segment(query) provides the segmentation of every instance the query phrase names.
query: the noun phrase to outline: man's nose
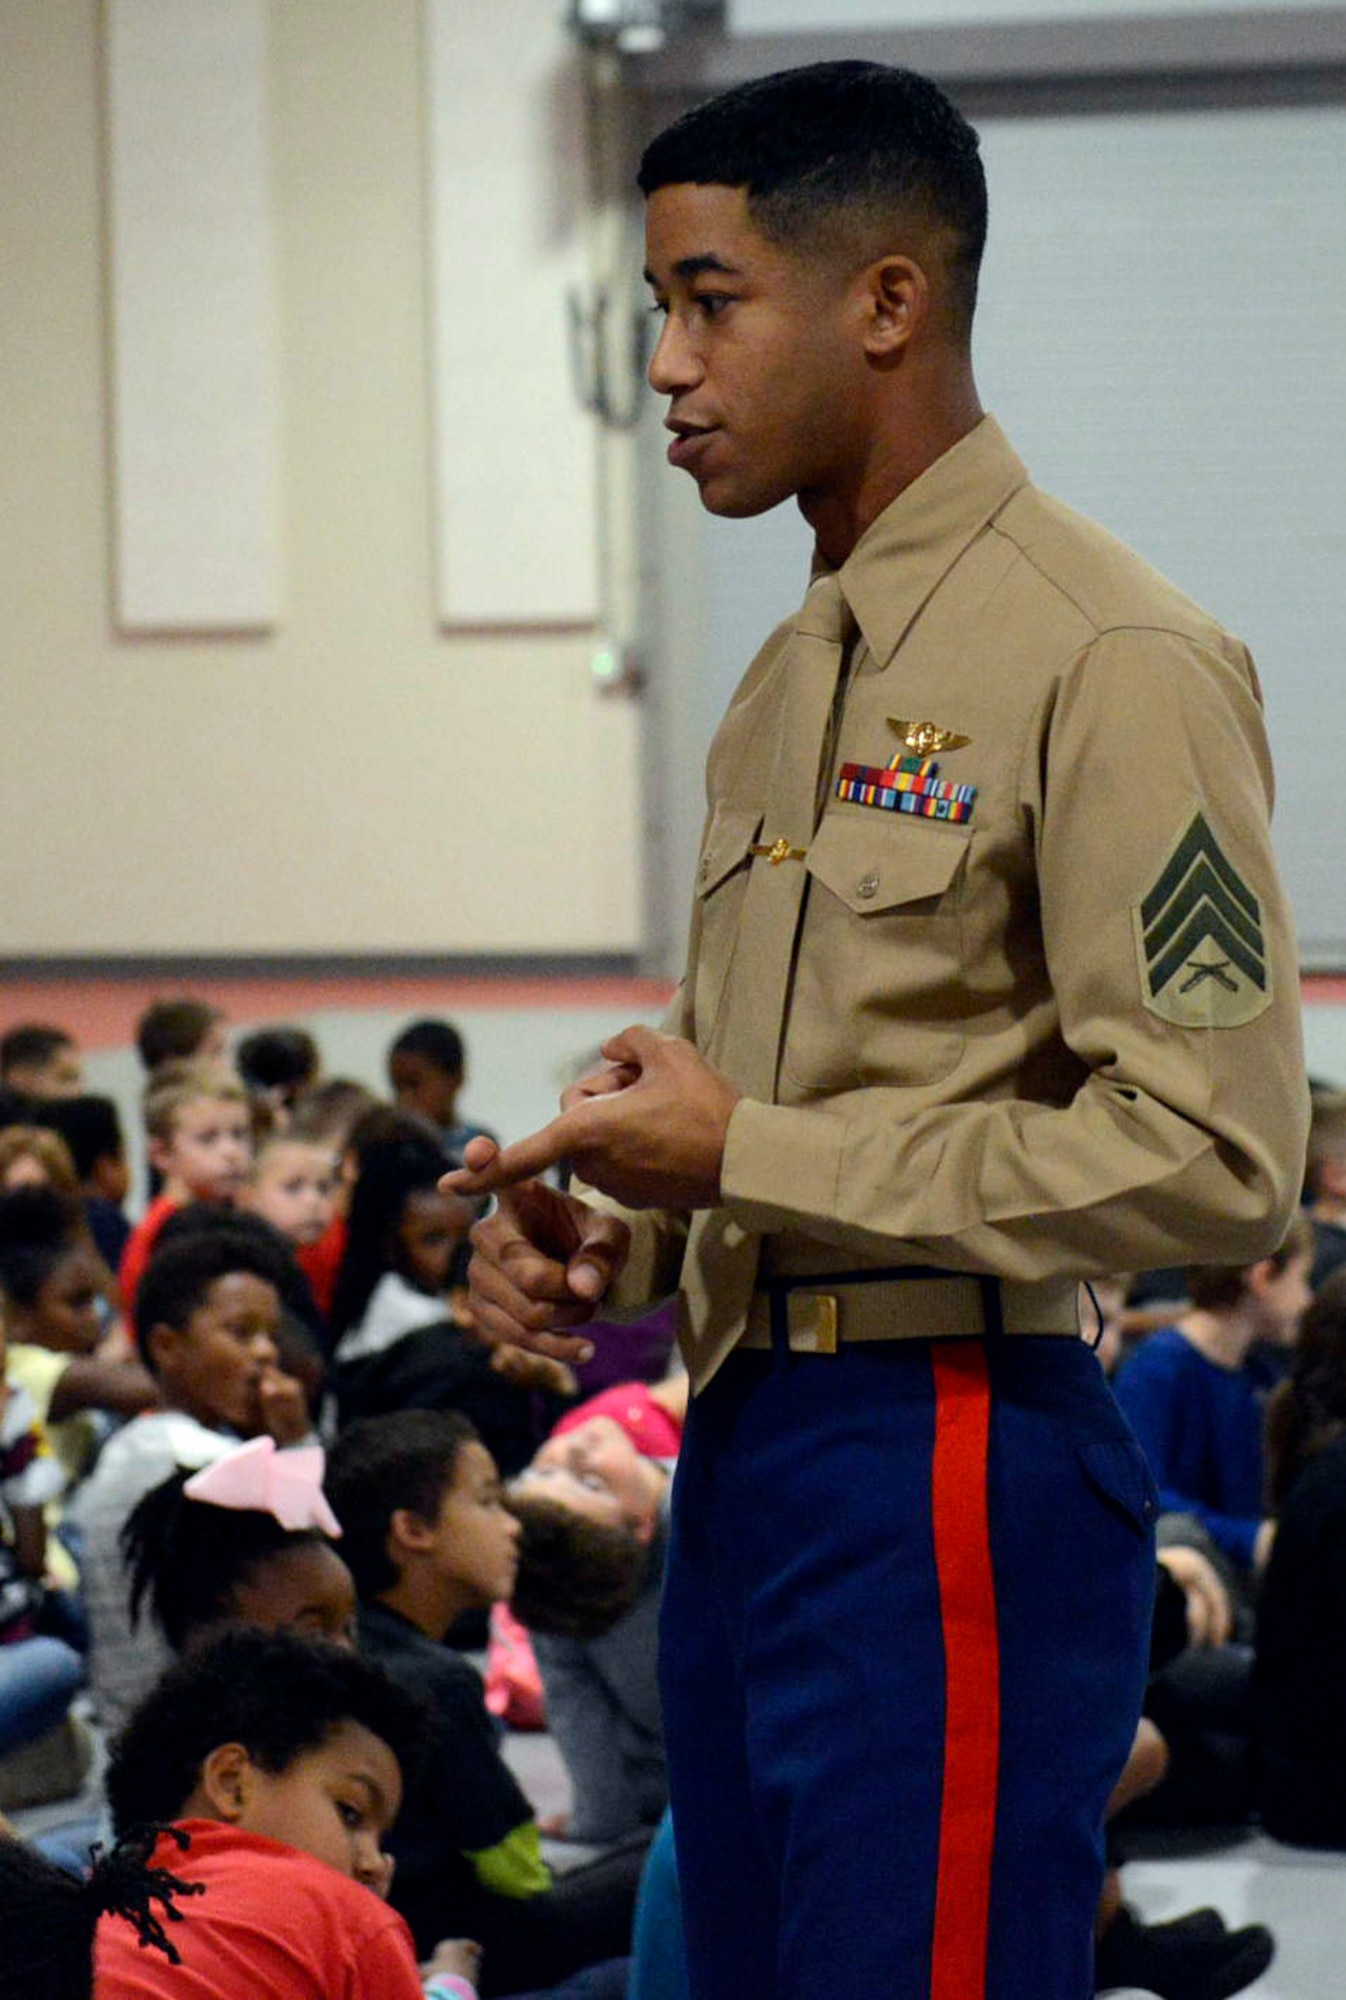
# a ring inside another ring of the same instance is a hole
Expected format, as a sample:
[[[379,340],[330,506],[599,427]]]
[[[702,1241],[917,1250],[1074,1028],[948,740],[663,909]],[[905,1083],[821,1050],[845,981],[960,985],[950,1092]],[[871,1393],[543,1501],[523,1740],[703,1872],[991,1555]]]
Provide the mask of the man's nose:
[[[690,344],[675,315],[670,312],[664,316],[661,331],[648,365],[647,378],[652,389],[658,394],[670,395],[694,385],[700,378],[700,369]]]

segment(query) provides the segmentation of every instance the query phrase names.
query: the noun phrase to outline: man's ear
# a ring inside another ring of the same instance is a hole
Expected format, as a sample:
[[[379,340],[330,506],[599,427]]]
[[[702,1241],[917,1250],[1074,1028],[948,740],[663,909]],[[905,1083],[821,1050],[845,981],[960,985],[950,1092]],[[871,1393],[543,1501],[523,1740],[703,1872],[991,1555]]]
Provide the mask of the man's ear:
[[[931,297],[929,280],[922,266],[910,258],[892,253],[872,263],[862,277],[866,309],[865,350],[874,360],[892,359],[903,351],[928,315]]]
[[[212,1750],[202,1765],[194,1794],[209,1806],[211,1816],[231,1825],[238,1825],[246,1811],[250,1794],[253,1762],[245,1747],[237,1743],[227,1743]]]
[[[146,1140],[146,1152],[149,1164],[161,1173],[167,1173],[171,1164],[171,1143],[160,1137],[149,1135]]]

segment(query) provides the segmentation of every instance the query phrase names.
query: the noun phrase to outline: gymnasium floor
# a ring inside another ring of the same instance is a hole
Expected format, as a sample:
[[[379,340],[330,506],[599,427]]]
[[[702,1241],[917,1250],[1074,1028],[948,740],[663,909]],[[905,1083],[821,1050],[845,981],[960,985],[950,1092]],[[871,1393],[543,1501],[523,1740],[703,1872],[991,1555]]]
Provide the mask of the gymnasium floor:
[[[1286,1848],[1255,1832],[1210,1839],[1198,1848],[1176,1836],[1148,1836],[1149,1858],[1129,1862],[1123,1872],[1124,1894],[1144,1918],[1159,1921],[1208,1904],[1219,1910],[1231,1928],[1254,1921],[1268,1924],[1278,1941],[1278,1954],[1265,1976],[1244,1990],[1248,2000],[1341,2000],[1346,1991],[1346,1855],[1318,1855]],[[568,1802],[567,1779],[550,1736],[512,1734],[507,1740],[506,1755],[541,1814],[563,1810]]]

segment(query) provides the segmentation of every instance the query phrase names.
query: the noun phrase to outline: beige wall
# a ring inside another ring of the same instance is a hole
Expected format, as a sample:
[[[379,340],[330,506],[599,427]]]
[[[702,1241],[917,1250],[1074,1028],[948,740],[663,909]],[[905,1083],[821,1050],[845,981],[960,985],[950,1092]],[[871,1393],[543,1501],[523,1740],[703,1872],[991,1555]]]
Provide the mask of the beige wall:
[[[272,0],[270,85],[281,343],[282,619],[273,633],[251,638],[121,639],[111,622],[99,13],[93,0],[0,0],[0,746],[0,955],[120,954],[633,952],[640,944],[637,712],[592,685],[593,633],[532,629],[454,634],[437,629],[433,586],[421,22],[417,0]],[[506,383],[488,382],[463,410],[461,452],[491,454]],[[519,35],[555,33],[560,0],[489,0],[515,14]],[[521,218],[541,196],[516,157],[489,163],[508,179]],[[518,464],[519,562],[529,562],[529,463]],[[541,286],[518,309],[560,314],[560,291]],[[546,397],[539,408],[539,451],[546,452]],[[477,280],[491,287],[489,244]]]

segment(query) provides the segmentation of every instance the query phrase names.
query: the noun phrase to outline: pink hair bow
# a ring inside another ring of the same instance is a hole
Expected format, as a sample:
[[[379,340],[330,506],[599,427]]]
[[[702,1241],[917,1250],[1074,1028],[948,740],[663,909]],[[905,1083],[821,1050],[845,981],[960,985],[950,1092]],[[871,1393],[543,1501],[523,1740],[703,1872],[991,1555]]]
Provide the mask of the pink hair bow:
[[[287,1531],[316,1529],[335,1539],[343,1532],[321,1488],[326,1457],[319,1445],[277,1451],[274,1439],[263,1435],[244,1444],[194,1474],[183,1486],[184,1495],[193,1500],[230,1509],[270,1513]]]

